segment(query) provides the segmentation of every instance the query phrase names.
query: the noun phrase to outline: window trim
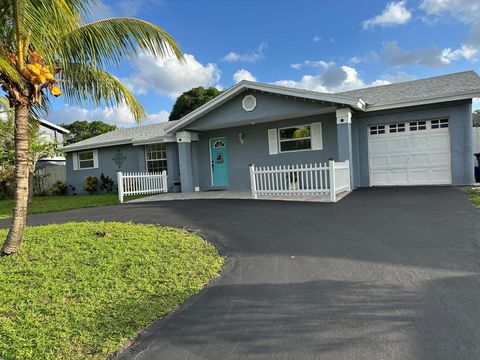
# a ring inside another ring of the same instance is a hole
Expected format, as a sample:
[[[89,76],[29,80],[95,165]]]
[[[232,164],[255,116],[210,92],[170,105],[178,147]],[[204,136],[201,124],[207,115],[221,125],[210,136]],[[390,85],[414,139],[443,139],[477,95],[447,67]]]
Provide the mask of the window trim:
[[[158,173],[160,173],[163,171],[167,171],[168,168],[168,162],[167,147],[165,143],[156,143],[152,144],[146,144],[144,149],[145,163],[145,171],[148,172],[149,172],[148,167],[148,162],[155,161],[165,161],[167,165],[167,168],[166,168]],[[156,146],[159,145],[163,145],[164,147],[165,154],[165,158],[155,159],[148,159],[147,152],[147,148],[150,146]]]
[[[98,151],[94,149],[95,150],[89,150],[79,151],[77,154],[77,164],[78,170],[87,170],[94,169],[98,168]],[[92,153],[92,159],[86,160],[82,160],[80,158],[80,154],[84,154],[85,153]],[[81,165],[82,161],[84,162],[87,161],[91,161],[93,162],[93,166],[91,167],[81,167]]]
[[[298,125],[292,125],[284,127],[278,128],[277,127],[277,131],[278,153],[291,153],[296,152],[313,151],[312,144],[311,124],[300,124]],[[310,130],[310,136],[308,137],[298,138],[285,140],[281,140],[280,131],[286,129],[294,128],[297,127],[308,127]],[[283,151],[281,148],[281,143],[284,142],[294,141],[298,141],[299,140],[310,140],[310,148],[306,149],[289,150]]]

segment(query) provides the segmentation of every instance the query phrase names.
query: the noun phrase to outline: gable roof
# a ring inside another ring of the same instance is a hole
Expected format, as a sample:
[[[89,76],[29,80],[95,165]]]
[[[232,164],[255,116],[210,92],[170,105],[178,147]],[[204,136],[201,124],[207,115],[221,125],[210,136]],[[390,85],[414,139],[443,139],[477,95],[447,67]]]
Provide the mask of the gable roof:
[[[63,134],[67,134],[71,132],[70,131],[60,126],[50,122],[44,119],[39,119],[39,121],[40,125],[51,130],[57,131]]]
[[[416,80],[386,85],[370,87],[337,93],[338,95],[358,97],[364,100],[367,104],[366,111],[371,111],[384,109],[418,105],[429,103],[467,99],[476,97],[480,97],[480,77],[473,70]]]
[[[149,140],[160,139],[168,135],[167,130],[177,122],[175,120],[161,123],[114,130],[97,136],[68,145],[62,148],[62,151],[69,152],[87,149],[111,146],[126,144],[141,145],[149,142]]]
[[[167,131],[172,132],[189,124],[205,114],[213,110],[232,98],[245,90],[254,90],[276,94],[321,101],[336,103],[350,106],[355,109],[360,110],[365,110],[365,104],[363,100],[355,96],[338,94],[324,93],[313,91],[287,87],[244,80],[243,80],[225,91],[218,96],[181,118],[177,123]]]

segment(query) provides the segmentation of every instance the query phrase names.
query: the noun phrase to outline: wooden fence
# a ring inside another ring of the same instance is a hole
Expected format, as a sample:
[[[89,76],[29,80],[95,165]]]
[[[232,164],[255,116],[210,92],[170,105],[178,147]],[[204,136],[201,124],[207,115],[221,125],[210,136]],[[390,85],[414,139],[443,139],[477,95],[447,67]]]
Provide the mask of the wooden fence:
[[[252,195],[255,200],[259,195],[264,196],[300,195],[304,196],[315,195],[329,195],[330,201],[336,202],[338,193],[344,191],[350,191],[350,175],[349,160],[342,162],[329,161],[329,163],[264,166],[250,165],[250,175]]]
[[[167,171],[157,173],[141,172],[129,173],[117,172],[118,195],[121,203],[123,204],[124,196],[133,195],[164,193],[168,192],[167,181]]]

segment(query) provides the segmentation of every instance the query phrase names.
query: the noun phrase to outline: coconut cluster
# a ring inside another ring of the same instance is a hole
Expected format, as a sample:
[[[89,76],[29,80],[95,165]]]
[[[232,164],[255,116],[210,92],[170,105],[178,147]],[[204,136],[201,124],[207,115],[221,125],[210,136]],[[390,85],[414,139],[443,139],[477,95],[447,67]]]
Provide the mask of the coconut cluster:
[[[50,90],[51,94],[57,97],[61,95],[62,92],[56,81],[55,76],[60,70],[56,69],[52,72],[50,68],[39,53],[32,50],[29,54],[26,65],[21,71],[22,76],[33,85],[41,86],[43,88],[47,88]],[[12,58],[13,62],[14,62],[14,57]]]

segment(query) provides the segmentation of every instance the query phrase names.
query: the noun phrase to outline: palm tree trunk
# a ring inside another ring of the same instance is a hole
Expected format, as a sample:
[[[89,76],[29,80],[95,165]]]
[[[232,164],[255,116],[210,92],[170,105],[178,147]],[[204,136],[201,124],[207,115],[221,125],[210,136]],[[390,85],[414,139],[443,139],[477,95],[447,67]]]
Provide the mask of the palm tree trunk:
[[[5,242],[3,246],[3,254],[8,255],[14,253],[20,250],[22,242],[24,231],[26,224],[27,206],[29,186],[28,141],[28,120],[29,110],[28,105],[18,102],[15,106],[15,161],[16,159],[15,175],[16,185],[14,198],[15,204],[13,211],[11,225]]]

